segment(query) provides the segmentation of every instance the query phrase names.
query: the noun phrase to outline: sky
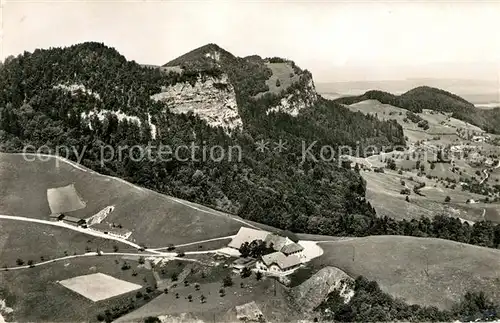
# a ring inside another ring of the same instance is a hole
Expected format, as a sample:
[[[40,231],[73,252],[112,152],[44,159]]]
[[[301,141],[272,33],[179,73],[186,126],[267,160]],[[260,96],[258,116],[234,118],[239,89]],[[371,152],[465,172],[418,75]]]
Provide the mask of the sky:
[[[385,80],[415,78],[449,78],[478,79],[498,81],[500,74],[500,1],[452,2],[394,1],[390,2],[350,1],[285,2],[281,1],[132,1],[46,1],[2,0],[1,58],[40,48],[64,46],[86,41],[99,41],[115,48],[127,58],[145,64],[161,65],[186,52],[208,43],[215,43],[238,56],[257,54],[263,57],[278,56],[292,59],[301,67],[311,71],[316,82],[327,82],[361,80]]]

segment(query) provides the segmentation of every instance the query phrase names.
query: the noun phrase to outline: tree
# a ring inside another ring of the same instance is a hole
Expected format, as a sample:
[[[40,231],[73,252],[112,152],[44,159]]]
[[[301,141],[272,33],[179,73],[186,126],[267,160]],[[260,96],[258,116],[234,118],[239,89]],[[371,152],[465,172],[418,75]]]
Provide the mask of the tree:
[[[136,298],[139,299],[143,297],[143,293],[140,291],[139,290],[136,294]]]
[[[24,263],[25,262],[21,259],[19,257],[16,261],[16,263],[18,266],[22,266]]]
[[[256,280],[259,281],[262,279],[263,274],[259,271],[257,271],[256,274]]]
[[[228,287],[233,285],[233,281],[230,275],[226,275],[228,276],[224,277],[223,281],[223,285],[224,287]]]
[[[281,83],[280,85],[280,81],[278,78],[276,81],[276,87],[280,87]]]
[[[242,278],[246,278],[250,276],[251,274],[251,269],[247,267],[244,267],[241,272],[241,274],[240,274]]]
[[[178,274],[177,273],[173,273],[171,277],[172,282],[173,281],[177,281],[178,279]]]
[[[225,296],[225,290],[224,289],[220,289],[219,292],[220,296],[223,297]]]
[[[117,245],[113,245],[113,250],[115,253],[119,251],[119,247]]]
[[[165,293],[163,294],[168,294],[169,291],[168,288],[165,288],[163,292]]]
[[[161,320],[157,317],[150,316],[148,317],[144,320],[144,323],[161,323]]]
[[[27,264],[30,268],[34,267],[34,261],[32,260],[28,260]]]
[[[200,301],[201,303],[205,303],[206,301],[206,297],[202,294],[200,297]]]
[[[410,202],[409,196],[407,195],[405,199],[406,202]]]
[[[192,302],[192,298],[193,298],[191,294],[189,294],[188,297],[187,296],[189,302]]]
[[[179,293],[176,293],[175,296],[177,300],[179,297]]]
[[[138,260],[139,265],[140,264],[144,264],[145,262],[145,258],[142,256],[140,256]]]
[[[444,201],[444,202],[449,203],[451,200],[452,199],[448,196],[447,195]]]

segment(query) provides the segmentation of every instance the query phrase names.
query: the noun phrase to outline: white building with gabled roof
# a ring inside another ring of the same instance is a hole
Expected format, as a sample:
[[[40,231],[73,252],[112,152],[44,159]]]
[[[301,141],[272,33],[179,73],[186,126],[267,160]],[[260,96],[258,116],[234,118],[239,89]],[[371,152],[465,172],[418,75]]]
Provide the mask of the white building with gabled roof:
[[[257,262],[256,267],[257,270],[273,275],[286,275],[290,274],[295,270],[300,267],[301,263],[302,263],[300,259],[297,255],[293,255],[287,256],[279,251],[265,255]]]

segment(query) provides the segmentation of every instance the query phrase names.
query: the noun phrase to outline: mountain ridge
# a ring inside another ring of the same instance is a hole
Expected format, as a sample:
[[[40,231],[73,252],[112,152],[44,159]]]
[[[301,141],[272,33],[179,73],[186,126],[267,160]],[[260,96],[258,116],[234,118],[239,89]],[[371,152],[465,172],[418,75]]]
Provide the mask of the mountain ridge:
[[[423,109],[452,113],[452,117],[468,122],[479,127],[488,132],[497,134],[500,133],[500,109],[492,109],[486,110],[482,109],[478,109],[470,102],[459,96],[447,91],[427,86],[419,86],[400,95],[395,95],[388,92],[377,90],[370,90],[361,95],[342,97],[334,100],[335,102],[348,105],[371,99],[375,99],[383,103],[406,109],[412,112],[422,112]]]
[[[176,113],[177,103],[152,99],[160,92],[173,99],[168,89],[175,87],[191,89],[189,93],[180,92],[179,98],[188,106],[188,100],[202,102],[213,94],[217,104],[225,101],[216,96],[227,91],[214,80],[223,76],[218,69],[187,70],[182,73],[144,67],[127,60],[114,49],[101,43],[89,42],[62,48],[55,48],[26,52],[6,63],[0,69],[0,137],[3,152],[20,152],[27,144],[37,148],[45,146],[53,150],[59,145],[75,147],[78,151],[69,153],[68,158],[101,173],[122,178],[149,189],[239,215],[247,219],[298,232],[327,233],[344,217],[359,215],[368,220],[375,216],[373,208],[364,200],[365,184],[358,173],[339,164],[336,159],[318,160],[303,157],[302,143],[316,143],[311,153],[319,157],[321,145],[328,145],[335,149],[341,146],[371,146],[388,147],[404,144],[403,129],[395,122],[380,121],[374,117],[352,112],[334,102],[318,98],[311,106],[302,108],[295,117],[281,109],[266,113],[286,100],[300,102],[309,95],[303,91],[313,76],[306,72],[285,90],[273,94],[266,83],[269,79],[268,67],[253,55],[250,59],[237,58],[226,71],[237,105],[237,110],[243,125],[230,130],[210,124],[198,114],[188,111]],[[101,155],[104,146],[116,150],[124,146],[146,147],[149,143],[167,145],[175,151],[176,147],[193,144],[198,147],[241,147],[241,158],[217,160],[192,158],[190,150],[182,150],[178,158],[162,161],[154,151],[152,158],[136,160],[126,153],[120,158],[103,159]],[[280,140],[287,141],[287,149],[279,153],[271,145],[261,152],[255,149],[258,142],[265,141],[271,144]],[[196,84],[207,85],[208,79],[212,83],[207,93],[201,92]],[[292,64],[271,59],[269,64]],[[218,109],[215,104],[206,107]]]

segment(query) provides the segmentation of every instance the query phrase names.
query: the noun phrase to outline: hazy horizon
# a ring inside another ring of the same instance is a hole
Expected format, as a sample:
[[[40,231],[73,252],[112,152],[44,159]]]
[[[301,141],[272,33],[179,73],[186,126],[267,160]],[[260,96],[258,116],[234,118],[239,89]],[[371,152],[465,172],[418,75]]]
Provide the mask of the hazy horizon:
[[[237,56],[259,55],[263,57],[278,56],[292,59],[300,66],[311,71],[316,82],[399,80],[419,78],[462,79],[473,79],[499,82],[500,66],[500,42],[491,35],[500,20],[500,2],[396,2],[312,2],[214,2],[145,1],[137,2],[72,2],[60,1],[44,2],[8,1],[3,4],[2,21],[1,58],[40,48],[66,46],[87,41],[98,41],[115,48],[128,59],[143,64],[161,65],[193,49],[209,43],[215,43]]]

